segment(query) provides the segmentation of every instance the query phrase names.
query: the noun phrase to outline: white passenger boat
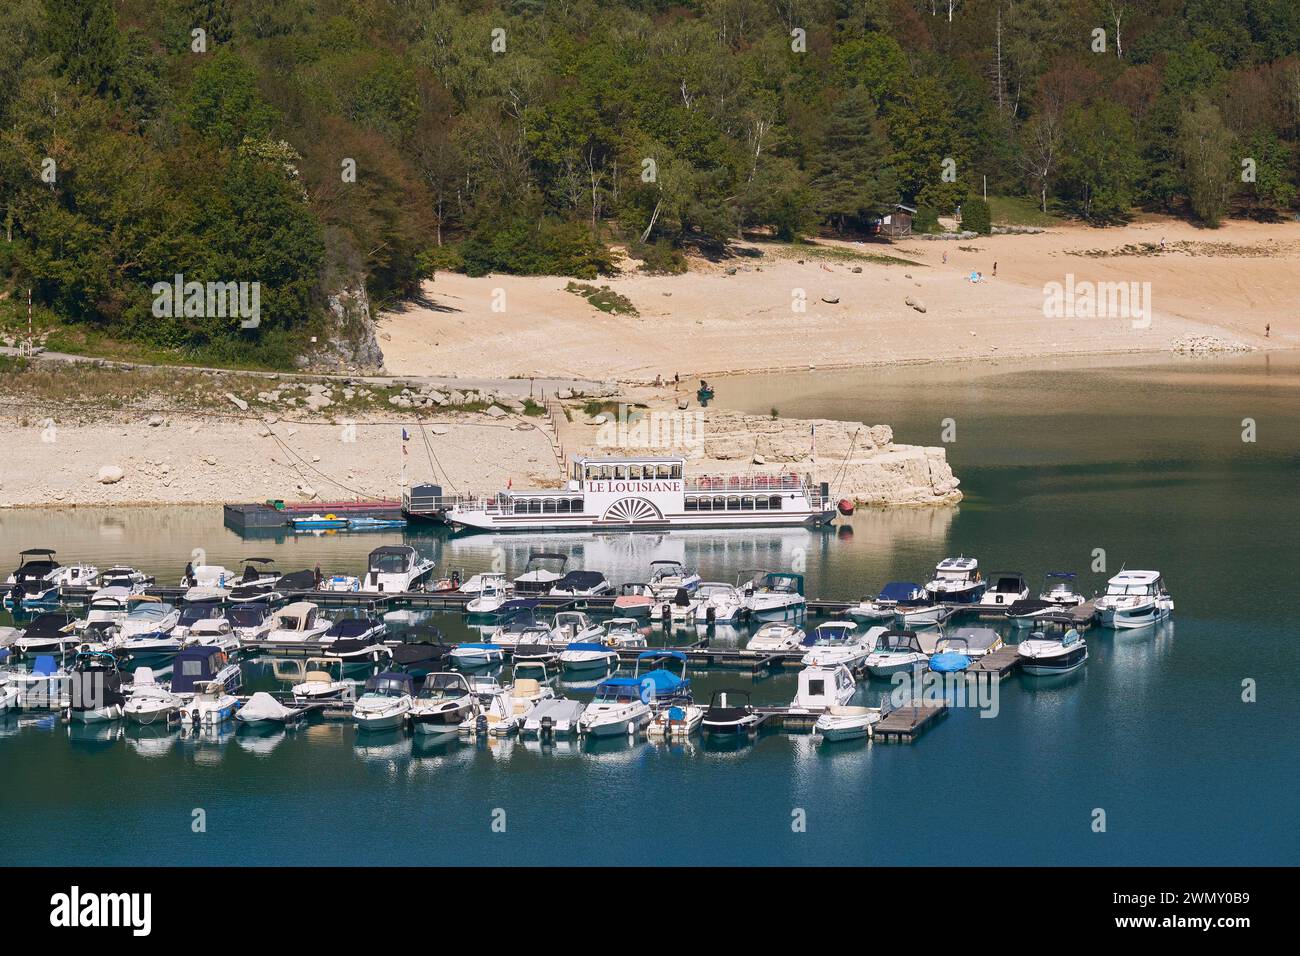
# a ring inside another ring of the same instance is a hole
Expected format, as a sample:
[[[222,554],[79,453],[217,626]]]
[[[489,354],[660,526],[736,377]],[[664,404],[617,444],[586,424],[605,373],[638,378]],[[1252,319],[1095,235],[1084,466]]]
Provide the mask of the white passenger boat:
[[[681,740],[689,738],[700,729],[705,712],[704,708],[692,702],[679,702],[657,708],[645,730],[647,737],[669,740]]]
[[[856,692],[856,683],[848,667],[841,663],[831,666],[806,666],[798,675],[798,688],[790,706],[791,711],[820,711],[831,707],[846,705]]]
[[[125,587],[113,586],[99,588],[91,597],[88,603],[85,617],[76,622],[76,630],[88,639],[106,641],[113,639],[117,636],[130,608],[130,600],[136,593]]]
[[[988,586],[979,602],[981,608],[991,608],[1004,609],[1019,601],[1027,600],[1031,591],[1023,573],[1016,571],[1003,571],[990,574]]]
[[[864,665],[870,674],[877,677],[886,677],[899,672],[927,669],[929,657],[923,650],[915,632],[909,631],[886,630],[878,635],[870,652],[864,661]]]
[[[424,557],[413,547],[406,545],[395,545],[376,548],[370,554],[362,586],[363,590],[396,593],[422,590],[433,574],[436,566],[434,561]]]
[[[478,595],[483,591],[489,580],[498,579],[505,580],[505,575],[495,572],[482,572],[473,575],[464,580],[457,590],[461,593],[468,595]],[[507,579],[505,583],[507,589],[512,589],[513,585]]]
[[[733,624],[739,621],[745,610],[744,599],[738,587],[723,582],[702,582],[696,590],[695,595],[697,602],[694,623],[703,625],[712,624]]]
[[[943,605],[934,604],[906,605],[901,604],[896,608],[894,623],[899,629],[910,630],[933,627],[944,624],[955,612],[953,608]]]
[[[456,528],[471,530],[521,531],[526,530],[660,530],[683,527],[718,528],[770,526],[815,526],[829,523],[836,514],[826,486],[814,490],[806,480],[795,475],[685,478],[685,457],[644,457],[598,456],[572,458],[565,488],[503,491],[493,496],[460,501],[446,512],[446,520]]]
[[[268,604],[254,602],[230,606],[225,611],[225,618],[230,624],[235,635],[242,644],[251,645],[263,639],[275,623],[272,608]]]
[[[750,639],[746,646],[746,650],[767,653],[793,651],[810,642],[804,630],[793,624],[782,622],[771,622],[761,626]]]
[[[601,682],[597,687],[595,697],[585,710],[579,721],[579,732],[594,737],[603,737],[623,735],[633,736],[651,720],[651,707],[642,697],[641,682],[636,678],[611,678]]]
[[[509,688],[489,680],[480,680],[473,684],[477,704],[461,724],[459,734],[475,737],[508,737],[519,729],[520,720]]]
[[[759,570],[743,571],[737,585],[742,595],[746,609],[751,617],[761,621],[798,619],[806,613],[806,599],[804,595],[804,577],[800,574]]]
[[[143,600],[138,596],[119,627],[117,636],[112,643],[113,650],[138,658],[174,655],[183,645],[183,639],[174,632],[180,618],[180,611],[172,605],[155,599]]]
[[[367,678],[362,696],[355,703],[353,709],[353,720],[358,730],[375,731],[396,729],[403,725],[413,705],[414,693],[410,676],[404,673],[389,671]]]
[[[935,577],[924,586],[932,603],[978,604],[987,588],[980,576],[977,559],[961,556],[954,558],[947,558],[936,564]]]
[[[1044,629],[1033,633],[1017,646],[1022,671],[1031,676],[1053,676],[1071,673],[1085,663],[1088,657],[1087,644],[1074,627],[1064,622],[1045,623]]]
[[[1108,581],[1107,592],[1096,600],[1097,615],[1102,625],[1117,629],[1129,629],[1143,627],[1168,619],[1174,609],[1174,603],[1166,588],[1160,572],[1149,570],[1123,570]]]

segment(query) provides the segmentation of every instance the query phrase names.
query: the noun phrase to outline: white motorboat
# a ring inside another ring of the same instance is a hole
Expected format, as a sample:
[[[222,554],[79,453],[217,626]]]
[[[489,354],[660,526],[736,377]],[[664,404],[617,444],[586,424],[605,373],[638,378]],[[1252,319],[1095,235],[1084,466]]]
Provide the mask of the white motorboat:
[[[602,639],[605,633],[605,628],[591,621],[586,613],[577,611],[560,611],[554,617],[550,633],[551,642],[557,644],[568,644],[578,642],[590,642]]]
[[[206,597],[202,599],[190,600],[186,597],[179,610],[179,617],[174,630],[175,637],[183,638],[187,637],[192,627],[198,622],[203,620],[223,617],[222,597]],[[188,591],[186,595],[198,591],[205,594],[210,590],[193,588]]]
[[[907,605],[900,605],[895,610],[895,625],[902,630],[913,630],[938,626],[944,624],[956,611],[951,607],[937,604]]]
[[[134,671],[131,689],[124,706],[124,715],[132,723],[150,725],[161,721],[164,725],[179,714],[188,698],[173,692],[165,685],[158,682],[151,667],[141,666]]]
[[[505,579],[505,575],[494,572],[475,573],[465,580],[458,588],[460,593],[468,595],[479,595],[492,579],[503,579],[507,590],[513,590],[513,584]]]
[[[123,717],[126,698],[123,688],[123,681],[116,657],[98,645],[84,645],[77,653],[70,675],[69,685],[70,699],[67,715],[70,721],[78,723],[97,723],[117,720]]]
[[[222,681],[212,680],[199,685],[197,693],[185,704],[181,713],[182,721],[188,723],[192,729],[201,729],[215,727],[233,718],[239,704],[238,698],[229,692]]]
[[[27,709],[61,709],[70,705],[70,673],[56,663],[52,655],[43,654],[36,657],[28,671],[9,671],[8,683],[17,690],[17,706]]]
[[[482,681],[473,685],[478,704],[460,725],[459,734],[474,736],[486,735],[496,737],[507,737],[519,729],[520,719],[509,687],[504,687],[494,681]]]
[[[873,725],[883,718],[880,708],[860,706],[833,706],[819,716],[814,726],[814,732],[821,735],[824,741],[831,742],[868,736]]]
[[[1004,616],[1009,623],[1016,627],[1030,627],[1040,619],[1062,614],[1062,606],[1042,599],[1023,599],[1015,602],[1006,608]]]
[[[337,658],[313,657],[307,659],[301,680],[292,685],[291,692],[296,702],[307,703],[343,699],[351,699],[356,685],[355,681],[345,680],[343,676],[343,662]]]
[[[136,596],[129,611],[118,628],[118,634],[112,645],[114,650],[138,658],[156,656],[170,656],[180,650],[183,645],[182,639],[174,632],[180,618],[180,611],[171,604]]]
[[[217,646],[191,645],[180,650],[173,661],[170,688],[174,694],[195,695],[203,684],[215,681],[221,683],[233,695],[242,688],[242,673],[239,665],[231,660],[229,655]]]
[[[613,587],[606,579],[604,574],[598,571],[584,570],[571,570],[552,586],[549,592],[551,596],[578,598],[601,596],[613,593]]]
[[[361,590],[362,584],[362,579],[354,575],[340,574],[331,575],[323,578],[320,587],[320,591],[337,592],[356,592]]]
[[[461,725],[477,711],[478,698],[463,674],[452,672],[436,672],[426,675],[419,692],[412,704],[409,715],[413,729],[418,733],[428,734],[457,733]]]
[[[954,558],[946,558],[936,565],[934,578],[924,586],[931,603],[964,604],[979,604],[987,587],[980,577],[977,559],[961,556]]]
[[[856,691],[856,683],[848,667],[843,664],[805,667],[798,675],[798,689],[790,705],[791,711],[819,711],[835,706],[846,705]]]
[[[1002,637],[996,630],[986,627],[958,627],[940,637],[935,644],[935,654],[941,654],[950,650],[963,654],[973,660],[983,657],[1002,647],[1005,643]]]
[[[278,646],[300,645],[309,642],[320,642],[331,627],[333,622],[320,615],[319,606],[311,602],[300,601],[288,604],[273,613],[271,627],[260,640],[261,646],[274,650]]]
[[[605,629],[604,644],[611,648],[625,648],[632,649],[648,647],[648,639],[641,627],[641,622],[633,618],[613,618],[604,625]]]
[[[456,646],[450,653],[450,658],[458,667],[466,669],[475,669],[489,667],[502,663],[504,659],[504,651],[501,645],[493,643],[463,643]]]
[[[829,667],[842,664],[852,670],[860,668],[873,647],[878,636],[888,629],[882,626],[871,627],[864,632],[858,632],[856,623],[848,621],[830,621],[819,625],[808,637],[808,649],[801,660],[804,666]]]
[[[12,682],[10,672],[0,672],[0,714],[17,709],[19,700],[19,690]]]
[[[1077,573],[1069,571],[1048,571],[1044,577],[1043,588],[1039,595],[1039,599],[1064,608],[1075,607],[1085,602],[1085,596],[1076,590]]]
[[[874,645],[863,664],[871,675],[878,677],[887,677],[895,673],[927,669],[929,657],[922,649],[915,632],[909,631],[886,630],[877,635]]]
[[[496,615],[505,603],[513,597],[513,590],[504,574],[484,574],[475,576],[481,580],[475,595],[465,606],[466,613],[472,616]]]
[[[902,581],[894,581],[886,584],[873,600],[860,602],[856,609],[857,613],[849,613],[851,618],[861,623],[865,621],[875,622],[895,619],[900,609],[927,607],[931,604],[928,594],[922,586],[914,582]]]
[[[882,601],[879,595],[875,597],[865,597],[856,605],[851,606],[847,612],[847,616],[859,624],[882,624],[893,620],[896,612],[896,602],[889,600]]]
[[[989,577],[989,584],[979,602],[982,608],[1005,608],[1029,598],[1030,590],[1023,572],[994,572]]]
[[[582,702],[562,697],[553,696],[541,700],[525,713],[520,733],[527,737],[566,736],[577,733],[580,720],[585,710],[585,706]]]
[[[274,559],[266,557],[249,557],[244,559],[244,569],[236,580],[225,579],[225,584],[217,584],[218,587],[227,587],[231,589],[230,600],[237,601],[256,599],[260,595],[267,595],[275,591],[282,574],[275,566]],[[206,583],[198,580],[196,568],[195,578],[193,583],[197,585]]]
[[[100,577],[101,589],[114,588],[122,588],[133,594],[143,593],[146,589],[153,586],[156,582],[155,577],[133,567],[122,565],[115,565],[103,571]]]
[[[1148,626],[1167,619],[1174,609],[1174,602],[1167,590],[1159,571],[1146,570],[1122,571],[1108,581],[1107,593],[1096,600],[1097,615],[1102,625],[1117,629],[1130,629]]]
[[[650,565],[650,576],[648,584],[654,597],[660,602],[675,595],[680,588],[693,593],[701,583],[701,577],[695,570],[687,567],[680,561],[669,559],[653,560]]]
[[[101,587],[92,595],[88,603],[85,617],[76,623],[76,629],[84,636],[91,639],[107,641],[117,636],[130,608],[130,600],[137,593],[120,586]]]
[[[516,675],[509,687],[514,715],[516,719],[517,727],[522,728],[527,713],[541,702],[555,697],[554,689],[543,681],[530,677],[521,677]]]
[[[613,614],[623,618],[645,618],[649,616],[651,609],[655,602],[653,591],[648,584],[632,582],[621,585],[618,594],[613,603]]]
[[[80,640],[76,633],[76,620],[72,614],[65,611],[47,611],[36,615],[23,629],[21,635],[14,639],[11,646],[17,654],[28,655],[50,653],[61,653],[75,646]]]
[[[608,678],[597,686],[594,699],[585,709],[579,721],[579,732],[592,737],[633,736],[649,723],[652,714],[650,705],[642,699],[641,681],[636,678]]]
[[[223,617],[216,617],[202,619],[194,623],[190,628],[184,639],[185,646],[195,645],[217,647],[231,656],[240,650],[241,645],[228,620]]]
[[[394,545],[376,548],[369,554],[367,568],[363,583],[363,590],[396,593],[422,590],[433,575],[436,566],[434,561],[421,555],[415,548],[408,545]]]
[[[302,718],[305,712],[303,708],[288,707],[267,692],[256,692],[235,712],[236,719],[243,724],[252,725],[283,725],[293,723]]]
[[[650,616],[652,621],[674,624],[693,624],[702,602],[685,588],[680,588],[671,595],[660,592],[658,601],[651,607]]]
[[[518,597],[535,597],[548,594],[551,588],[563,578],[566,572],[568,557],[561,554],[541,552],[535,552],[530,555],[524,572],[514,580],[513,587]]]
[[[403,725],[413,705],[414,699],[413,685],[410,676],[404,673],[389,671],[367,678],[362,696],[355,703],[353,709],[353,719],[358,730],[374,731],[395,729]]]
[[[731,736],[748,734],[757,731],[761,718],[750,701],[750,693],[740,690],[719,690],[714,693],[701,723],[702,732],[707,735]]]
[[[803,629],[793,624],[782,622],[772,622],[762,625],[750,639],[745,650],[765,653],[794,651],[808,643],[808,636]]]
[[[656,709],[646,729],[647,737],[669,740],[680,740],[687,739],[699,730],[704,717],[704,708],[692,702],[681,702],[667,705]]]
[[[3,589],[3,606],[12,610],[58,604],[61,587],[91,587],[99,580],[99,570],[94,566],[80,563],[68,566],[59,565],[54,550],[46,548],[22,550],[19,555],[19,566],[7,577]]]
[[[743,595],[736,586],[723,582],[702,582],[696,590],[695,595],[697,600],[695,616],[695,623],[703,625],[716,624],[733,624],[739,621],[745,611]]]
[[[576,642],[570,644],[560,653],[559,662],[566,670],[607,670],[617,665],[619,657],[616,650],[601,642]]]
[[[1071,673],[1084,664],[1088,657],[1087,644],[1075,628],[1063,622],[1049,625],[1041,631],[1036,631],[1017,646],[1022,672],[1032,676],[1053,676]]]
[[[795,619],[802,617],[806,611],[803,574],[759,571],[743,571],[737,584],[744,601],[746,611],[753,617],[761,621]]]
[[[187,574],[183,575],[179,583],[183,587],[194,587],[215,588],[229,591],[239,583],[239,574],[221,565],[200,564],[187,566]]]
[[[225,618],[231,626],[234,634],[243,645],[254,645],[268,634],[274,623],[272,610],[269,605],[257,602],[231,606],[225,610]]]

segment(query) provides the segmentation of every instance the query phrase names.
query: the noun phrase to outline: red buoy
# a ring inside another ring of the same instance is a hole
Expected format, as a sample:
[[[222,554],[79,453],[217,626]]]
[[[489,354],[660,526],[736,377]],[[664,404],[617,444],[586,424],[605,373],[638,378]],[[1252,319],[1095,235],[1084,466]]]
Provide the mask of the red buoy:
[[[851,500],[846,498],[840,500],[838,503],[838,509],[840,513],[845,516],[851,516],[854,512],[854,502]]]

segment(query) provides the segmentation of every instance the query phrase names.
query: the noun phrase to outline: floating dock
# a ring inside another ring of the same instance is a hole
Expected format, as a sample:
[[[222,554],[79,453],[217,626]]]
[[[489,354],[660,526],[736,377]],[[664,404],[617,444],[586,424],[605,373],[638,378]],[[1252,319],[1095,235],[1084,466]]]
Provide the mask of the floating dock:
[[[946,704],[917,702],[909,705],[903,705],[892,710],[871,727],[871,734],[874,739],[890,742],[912,742],[945,715],[948,709]]]
[[[370,518],[386,520],[402,520],[404,516],[401,500],[384,500],[337,502],[258,503],[228,504],[223,506],[223,522],[225,527],[244,537],[255,537],[292,528],[294,518],[331,514],[345,518]]]

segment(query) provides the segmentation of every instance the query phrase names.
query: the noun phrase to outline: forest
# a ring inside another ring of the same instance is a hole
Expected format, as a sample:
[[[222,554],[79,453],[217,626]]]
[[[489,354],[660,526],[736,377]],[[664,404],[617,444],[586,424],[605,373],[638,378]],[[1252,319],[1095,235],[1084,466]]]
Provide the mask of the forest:
[[[441,269],[593,277],[619,269],[618,245],[656,272],[682,271],[687,253],[721,258],[742,237],[791,242],[824,235],[867,236],[876,218],[900,202],[916,209],[916,228],[931,229],[961,204],[978,212],[983,196],[1024,197],[1024,207],[1105,227],[1142,211],[1167,212],[1212,228],[1228,217],[1291,218],[1300,174],[1300,5],[1293,0],[519,0],[508,2],[377,0],[8,0],[0,8],[0,279],[9,318],[26,314],[26,290],[49,320],[192,357],[285,366],[320,327],[328,294],[363,281],[376,309],[410,296]],[[188,280],[261,282],[261,322],[250,330],[235,318],[155,314],[151,286],[179,274]]]

